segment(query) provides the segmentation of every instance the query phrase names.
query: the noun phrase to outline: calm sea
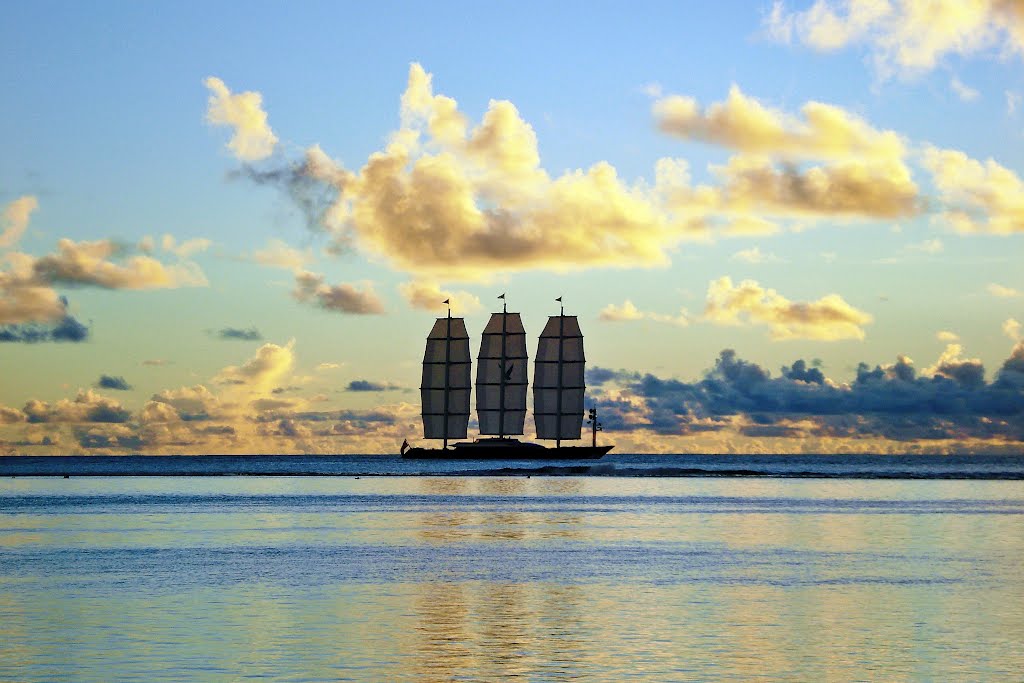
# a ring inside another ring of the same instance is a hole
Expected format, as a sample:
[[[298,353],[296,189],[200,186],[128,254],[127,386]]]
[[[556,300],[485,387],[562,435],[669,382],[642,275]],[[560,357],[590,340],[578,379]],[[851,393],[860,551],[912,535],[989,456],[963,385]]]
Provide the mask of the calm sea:
[[[832,478],[809,478],[807,468],[794,467],[795,477],[663,476],[639,474],[643,462],[609,461],[612,470],[573,476],[500,475],[504,464],[469,466],[453,476],[426,466],[435,476],[401,476],[402,461],[349,458],[329,467],[360,474],[332,476],[187,476],[80,476],[115,464],[65,460],[71,478],[12,476],[11,458],[0,463],[0,681],[233,681],[251,679],[311,681],[642,680],[1024,680],[1024,481],[979,479],[979,470],[1020,471],[1019,461],[972,463],[956,480],[944,469],[933,479],[871,479],[858,460],[830,464]],[[267,459],[267,472],[290,465],[325,467],[315,459]],[[149,457],[150,467],[195,467],[181,461]],[[748,458],[727,471],[762,467]],[[688,461],[669,465],[682,470],[707,469]],[[841,477],[840,467],[858,469],[857,479]]]

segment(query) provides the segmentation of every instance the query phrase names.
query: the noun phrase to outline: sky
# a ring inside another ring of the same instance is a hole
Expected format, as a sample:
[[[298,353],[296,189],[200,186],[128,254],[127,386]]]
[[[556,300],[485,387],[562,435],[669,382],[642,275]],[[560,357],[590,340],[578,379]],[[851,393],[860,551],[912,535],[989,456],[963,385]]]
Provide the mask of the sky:
[[[476,338],[503,293],[534,339],[562,299],[587,336],[588,404],[599,407],[608,441],[622,452],[991,452],[1024,453],[1024,4],[1016,0],[746,0],[716,3],[373,3],[373,7],[328,3],[10,2],[1,10],[0,301],[0,454],[255,453],[392,453],[405,439],[423,445],[418,392],[424,340],[447,297]]]

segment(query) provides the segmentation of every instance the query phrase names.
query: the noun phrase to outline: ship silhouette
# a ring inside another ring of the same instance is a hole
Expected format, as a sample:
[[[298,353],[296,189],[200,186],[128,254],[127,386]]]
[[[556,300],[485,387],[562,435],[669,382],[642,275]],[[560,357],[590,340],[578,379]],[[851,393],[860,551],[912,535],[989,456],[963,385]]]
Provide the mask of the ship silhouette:
[[[407,440],[401,448],[402,457],[420,459],[528,459],[533,460],[598,459],[614,447],[597,445],[597,432],[601,430],[595,406],[584,416],[585,362],[582,333],[576,316],[565,316],[563,306],[559,315],[550,316],[540,336],[534,361],[533,412],[538,440],[555,440],[554,448],[512,437],[524,435],[528,386],[526,333],[519,313],[509,313],[502,294],[503,310],[492,314],[481,335],[475,389],[480,438],[448,444],[449,439],[467,439],[470,410],[471,377],[470,339],[463,318],[452,317],[450,306],[447,317],[437,319],[426,340],[420,388],[424,439],[442,439],[442,448],[409,447]],[[581,440],[584,417],[591,427],[591,445],[563,446],[562,440]]]

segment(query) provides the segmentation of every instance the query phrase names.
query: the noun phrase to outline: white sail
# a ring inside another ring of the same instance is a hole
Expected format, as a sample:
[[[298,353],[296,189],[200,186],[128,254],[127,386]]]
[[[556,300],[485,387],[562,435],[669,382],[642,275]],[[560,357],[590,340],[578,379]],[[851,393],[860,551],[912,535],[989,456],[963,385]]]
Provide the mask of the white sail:
[[[534,414],[538,439],[580,439],[583,418],[585,384],[584,377],[585,361],[582,335],[576,316],[550,316],[540,337],[535,361],[534,384]]]
[[[528,362],[525,331],[519,313],[493,313],[482,334],[476,381],[477,409],[480,435],[523,435],[526,409],[526,395],[528,380],[527,366]]]
[[[465,438],[467,434],[470,408],[470,385],[471,363],[468,335],[463,318],[437,318],[427,339],[424,357],[421,387],[422,415],[425,437],[434,439]]]

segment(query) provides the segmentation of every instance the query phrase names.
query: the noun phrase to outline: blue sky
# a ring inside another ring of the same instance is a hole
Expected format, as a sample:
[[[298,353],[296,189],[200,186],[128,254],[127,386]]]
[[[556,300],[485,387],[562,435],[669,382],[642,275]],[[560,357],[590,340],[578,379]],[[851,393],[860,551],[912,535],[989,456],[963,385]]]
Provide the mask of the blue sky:
[[[611,413],[609,437],[632,450],[1020,450],[1021,397],[1013,391],[1024,287],[1018,264],[1024,230],[1023,14],[1013,4],[862,0],[825,2],[604,5],[590,3],[343,7],[334,3],[177,5],[170,3],[11,3],[1,23],[4,153],[0,161],[0,328],[11,341],[0,345],[0,453],[386,451],[418,431],[418,362],[433,315],[431,291],[456,294],[474,334],[503,291],[535,337],[561,294],[586,333],[589,366],[623,371],[589,391]],[[858,363],[883,370],[878,391],[924,391],[914,414],[919,431],[882,429],[888,403],[869,403],[861,427],[840,429],[820,416],[810,398],[799,405],[711,401],[706,394],[654,398],[634,377],[697,385],[724,372],[722,349],[800,390],[858,392]],[[335,213],[306,217],[280,181],[289,173]],[[364,172],[381,155],[397,164],[390,179],[405,188],[399,202]],[[820,368],[828,383],[785,378],[778,369],[800,360]],[[226,145],[246,127],[266,148],[243,155]],[[210,113],[245,101],[264,123]],[[67,315],[87,330],[72,341],[57,331]],[[750,426],[771,423],[781,436],[752,439]],[[451,104],[463,133],[437,127]],[[102,375],[124,378],[128,391],[99,386]],[[913,359],[914,379],[899,378],[900,356]],[[936,409],[935,392],[968,408]],[[255,330],[246,340],[223,330]]]

